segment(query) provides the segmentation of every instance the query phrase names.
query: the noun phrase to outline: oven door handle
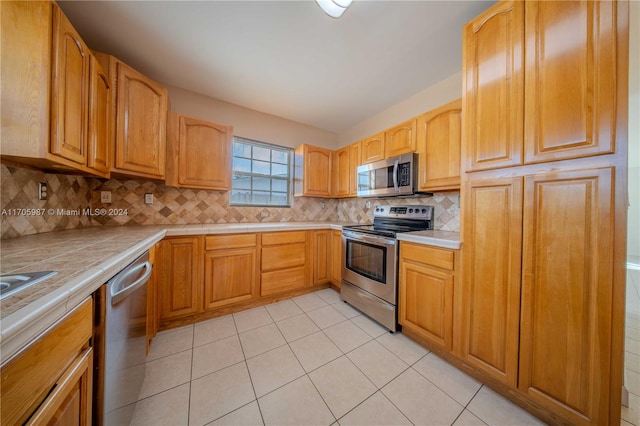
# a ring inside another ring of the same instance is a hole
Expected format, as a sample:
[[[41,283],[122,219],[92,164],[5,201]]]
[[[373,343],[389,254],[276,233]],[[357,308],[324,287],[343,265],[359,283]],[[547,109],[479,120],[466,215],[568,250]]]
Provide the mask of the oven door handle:
[[[398,183],[399,160],[396,160],[394,164],[393,175],[393,180],[394,188],[396,192],[399,192],[400,190]]]
[[[361,234],[347,231],[343,231],[343,235],[347,238],[351,238],[352,240],[372,243],[377,245],[390,246],[395,246],[397,240],[382,237],[378,237],[366,235]]]

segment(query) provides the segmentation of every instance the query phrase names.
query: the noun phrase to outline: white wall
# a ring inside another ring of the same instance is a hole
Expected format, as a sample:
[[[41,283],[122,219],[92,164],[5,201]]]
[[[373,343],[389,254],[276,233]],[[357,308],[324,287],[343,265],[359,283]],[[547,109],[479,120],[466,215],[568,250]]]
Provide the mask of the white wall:
[[[640,257],[640,1],[630,1],[629,63],[629,109],[628,130],[629,152],[629,171],[628,175],[629,197],[627,250],[629,256]]]
[[[234,129],[234,135],[256,140],[294,148],[300,144],[305,143],[330,149],[338,149],[338,135],[334,133],[265,113],[222,101],[176,87],[167,86],[171,110],[207,120],[224,124],[233,125]]]
[[[418,93],[403,101],[365,120],[339,135],[339,143],[340,147],[347,145],[377,133],[390,127],[461,97],[462,95],[462,72],[457,72],[451,76]]]

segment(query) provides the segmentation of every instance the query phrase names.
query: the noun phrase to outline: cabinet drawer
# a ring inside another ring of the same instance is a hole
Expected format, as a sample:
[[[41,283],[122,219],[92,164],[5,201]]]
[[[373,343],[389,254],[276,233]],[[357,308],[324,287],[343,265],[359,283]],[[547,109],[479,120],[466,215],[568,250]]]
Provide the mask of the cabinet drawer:
[[[252,247],[256,245],[256,234],[228,234],[224,235],[217,235],[207,236],[205,242],[205,250],[225,249],[230,248]]]
[[[305,268],[303,267],[294,268],[264,273],[261,274],[261,296],[265,296],[286,291],[302,288],[305,286]]]
[[[454,252],[451,250],[443,249],[424,245],[401,242],[400,256],[402,260],[410,260],[452,271],[454,270]]]
[[[261,271],[270,271],[300,266],[304,266],[306,255],[305,257],[306,246],[303,242],[296,244],[290,244],[281,246],[263,247],[261,254]]]
[[[280,232],[262,233],[262,246],[282,244],[297,243],[304,243],[306,240],[306,231],[290,231],[286,232]]]
[[[2,366],[1,371],[1,424],[22,424],[45,399],[54,385],[70,365],[87,346],[93,331],[93,309],[92,300],[88,299],[25,349]]]

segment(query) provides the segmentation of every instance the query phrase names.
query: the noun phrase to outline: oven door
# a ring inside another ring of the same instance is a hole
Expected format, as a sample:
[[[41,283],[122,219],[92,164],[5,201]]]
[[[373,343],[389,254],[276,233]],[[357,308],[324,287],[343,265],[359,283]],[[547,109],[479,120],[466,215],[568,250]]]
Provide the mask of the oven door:
[[[397,241],[392,238],[343,230],[342,238],[345,257],[342,274],[343,279],[352,284],[382,299],[391,304],[396,305],[397,291],[396,293]]]

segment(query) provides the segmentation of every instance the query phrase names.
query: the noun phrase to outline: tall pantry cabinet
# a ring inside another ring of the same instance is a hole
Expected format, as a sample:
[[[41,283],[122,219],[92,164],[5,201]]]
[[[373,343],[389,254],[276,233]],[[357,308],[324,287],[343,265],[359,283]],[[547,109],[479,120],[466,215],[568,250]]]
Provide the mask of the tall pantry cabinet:
[[[462,307],[455,350],[477,373],[548,422],[578,424],[619,424],[622,375],[625,240],[626,236],[626,130],[628,54],[628,6],[627,2],[501,1],[469,23],[464,30],[462,236],[465,246],[463,265],[463,289],[457,297]]]

